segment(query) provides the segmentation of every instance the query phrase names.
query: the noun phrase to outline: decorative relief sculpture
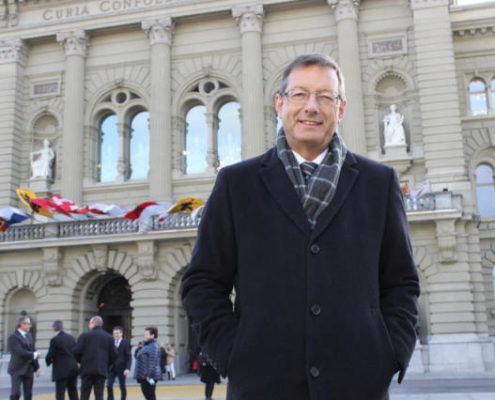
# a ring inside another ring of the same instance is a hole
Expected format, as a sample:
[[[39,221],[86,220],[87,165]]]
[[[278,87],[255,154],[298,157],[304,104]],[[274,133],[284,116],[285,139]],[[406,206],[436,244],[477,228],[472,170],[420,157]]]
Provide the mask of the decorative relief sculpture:
[[[55,153],[51,147],[51,144],[49,140],[45,139],[43,142],[43,148],[39,150],[30,153],[30,161],[32,174],[31,179],[44,178],[53,179],[54,175],[53,173],[53,169],[55,158]]]
[[[391,104],[390,107],[390,113],[385,116],[383,120],[384,126],[384,131],[385,147],[397,146],[401,146],[406,145],[404,127],[403,129],[404,116],[396,111],[397,108],[395,104]]]

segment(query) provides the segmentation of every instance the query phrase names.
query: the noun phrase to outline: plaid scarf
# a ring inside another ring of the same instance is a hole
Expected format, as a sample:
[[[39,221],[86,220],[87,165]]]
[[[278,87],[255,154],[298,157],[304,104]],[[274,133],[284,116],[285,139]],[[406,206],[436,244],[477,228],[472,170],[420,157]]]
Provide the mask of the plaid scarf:
[[[303,174],[295,157],[287,142],[283,129],[280,129],[277,138],[276,146],[278,156],[284,166],[287,173],[300,199],[302,205],[305,211],[312,229],[314,229],[318,217],[321,213],[331,202],[335,194],[339,178],[342,165],[347,153],[347,149],[341,137],[336,132],[330,143],[327,155],[316,169],[306,185]]]

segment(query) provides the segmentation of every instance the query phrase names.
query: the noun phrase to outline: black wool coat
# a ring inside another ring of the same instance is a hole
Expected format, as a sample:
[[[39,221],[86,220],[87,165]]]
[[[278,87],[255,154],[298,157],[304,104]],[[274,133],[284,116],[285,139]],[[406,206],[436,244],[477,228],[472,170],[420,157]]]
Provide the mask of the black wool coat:
[[[28,343],[24,338],[21,333],[19,333],[17,329],[8,338],[8,348],[11,354],[8,366],[8,373],[11,375],[33,375],[33,372],[39,370],[39,365],[38,360],[33,360],[35,350],[34,341],[32,335],[28,331],[27,336],[30,342]]]
[[[116,350],[117,353],[116,358],[111,368],[111,371],[116,374],[122,374],[126,369],[129,370],[131,369],[132,361],[132,355],[130,342],[126,339],[122,338],[118,348]]]
[[[315,229],[311,229],[296,193],[275,151],[271,149],[264,155],[221,169],[203,215],[191,261],[182,281],[181,289],[184,306],[198,336],[201,348],[211,356],[218,371],[229,378],[227,400],[385,400],[393,373],[400,371],[399,380],[403,377],[415,344],[415,326],[417,319],[418,278],[413,260],[401,192],[393,169],[349,152],[345,159],[334,199],[319,217]],[[236,293],[235,310],[228,298],[234,285]]]
[[[55,381],[62,379],[66,379],[78,373],[78,368],[76,359],[74,353],[76,342],[73,336],[63,331],[61,331],[51,339],[48,352],[46,355],[45,360],[48,367],[52,364],[52,380]]]
[[[116,357],[116,351],[113,337],[100,327],[96,327],[91,330],[83,333],[79,337],[75,349],[75,355],[77,360],[80,364],[80,373],[81,377],[95,375],[106,377],[110,368],[113,364]]]

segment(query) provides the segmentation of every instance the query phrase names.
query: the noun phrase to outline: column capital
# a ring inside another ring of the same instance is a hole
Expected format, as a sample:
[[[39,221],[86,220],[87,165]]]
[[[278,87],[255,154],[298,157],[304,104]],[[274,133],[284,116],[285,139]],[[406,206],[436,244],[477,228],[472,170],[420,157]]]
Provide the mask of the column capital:
[[[10,39],[0,40],[0,64],[7,63],[11,63],[16,62],[21,64],[25,64],[27,57],[27,48],[24,41],[18,38],[14,38]]]
[[[57,33],[56,38],[59,43],[64,46],[66,56],[79,55],[84,57],[87,55],[87,51],[89,39],[84,30],[76,30],[72,31],[61,32]]]
[[[257,32],[261,33],[262,31],[263,18],[264,14],[263,7],[262,5],[249,5],[243,6],[236,7],[232,9],[232,15],[236,20],[239,26],[241,34],[248,32]]]
[[[452,0],[409,0],[411,9],[415,10],[416,9],[417,9],[442,6],[449,6],[452,2]]]
[[[360,0],[327,0],[327,2],[335,11],[335,15],[337,22],[346,19],[352,19],[357,20],[359,15],[359,10]]]
[[[171,17],[158,19],[142,21],[142,28],[146,33],[150,41],[150,45],[159,44],[166,44],[170,46],[172,44],[174,24]]]

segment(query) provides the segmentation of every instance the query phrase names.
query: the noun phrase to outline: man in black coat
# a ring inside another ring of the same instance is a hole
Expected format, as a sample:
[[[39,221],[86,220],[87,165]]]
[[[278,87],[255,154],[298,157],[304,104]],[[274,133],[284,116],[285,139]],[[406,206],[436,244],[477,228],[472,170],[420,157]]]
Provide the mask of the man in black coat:
[[[54,336],[50,342],[49,349],[45,359],[47,366],[52,365],[52,379],[56,384],[56,400],[65,400],[65,392],[67,389],[68,395],[70,400],[78,400],[77,384],[78,368],[76,359],[74,353],[76,342],[73,336],[63,331],[63,323],[59,320],[55,320],[52,325]]]
[[[132,363],[132,359],[131,346],[129,341],[123,337],[122,327],[118,326],[113,328],[113,335],[114,343],[117,353],[116,359],[110,368],[107,379],[107,386],[108,400],[114,400],[113,385],[116,377],[118,377],[121,394],[121,400],[126,400],[127,391],[126,390],[126,378],[130,371]]]
[[[11,356],[8,366],[8,372],[11,376],[11,391],[10,400],[19,400],[21,395],[21,383],[24,400],[32,400],[33,374],[39,375],[39,364],[37,359],[42,355],[35,350],[34,341],[30,332],[31,326],[31,319],[27,316],[20,316],[17,322],[16,331],[8,337],[8,346]]]
[[[401,382],[415,346],[415,326],[417,319],[418,278],[409,239],[407,221],[397,177],[392,168],[348,151],[337,129],[346,108],[344,80],[338,64],[326,55],[308,54],[297,57],[284,71],[280,89],[275,99],[277,112],[283,123],[275,147],[262,155],[221,169],[203,214],[190,264],[183,277],[181,290],[185,309],[198,335],[200,346],[211,358],[216,369],[229,379],[227,400],[386,400],[392,376],[398,371]],[[234,286],[236,295],[234,309],[229,299]]]
[[[80,335],[77,342],[75,350],[75,355],[77,360],[80,364],[81,386],[81,400],[89,400],[90,395],[92,388],[94,388],[95,400],[103,400],[104,383],[110,367],[113,363],[116,357],[116,350],[112,336],[103,330],[103,319],[99,316],[95,316],[90,319],[88,326],[90,330]]]

